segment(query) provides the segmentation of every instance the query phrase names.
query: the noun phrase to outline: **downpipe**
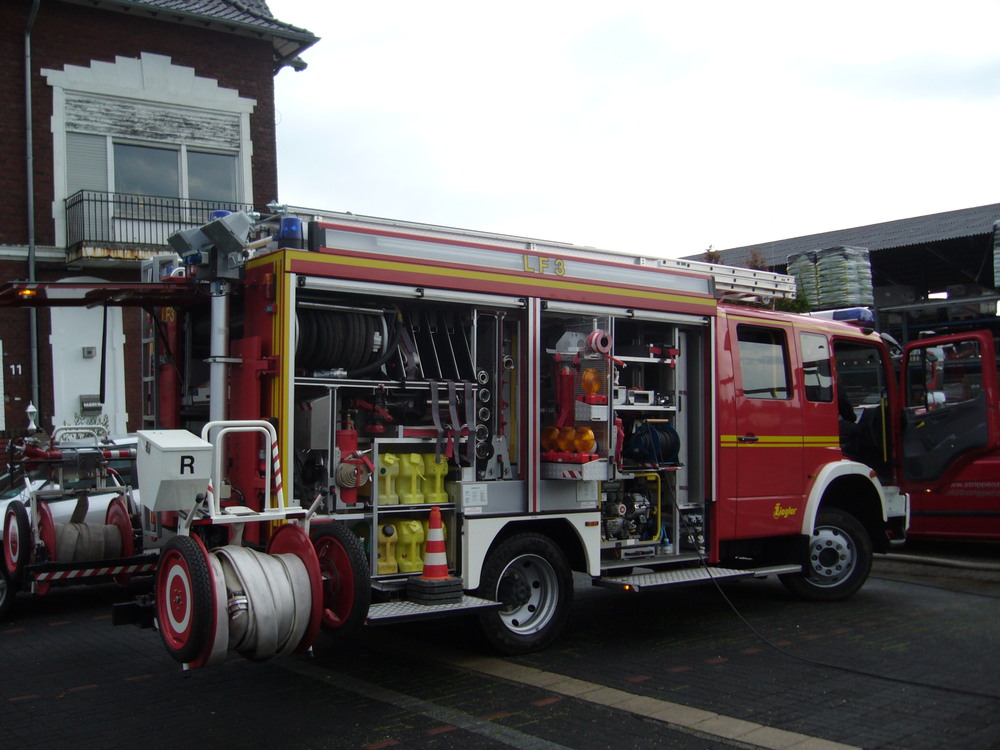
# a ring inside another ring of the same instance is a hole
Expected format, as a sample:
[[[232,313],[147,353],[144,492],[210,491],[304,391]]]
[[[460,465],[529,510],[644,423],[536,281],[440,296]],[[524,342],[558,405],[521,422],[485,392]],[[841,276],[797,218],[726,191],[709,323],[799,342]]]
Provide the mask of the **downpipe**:
[[[28,240],[28,280],[33,283],[36,279],[36,251],[34,183],[32,73],[31,33],[39,10],[40,0],[34,0],[24,34],[25,82],[26,142],[26,177]],[[38,365],[39,357],[37,308],[30,307],[29,314],[30,370],[31,403],[41,411],[40,391]]]

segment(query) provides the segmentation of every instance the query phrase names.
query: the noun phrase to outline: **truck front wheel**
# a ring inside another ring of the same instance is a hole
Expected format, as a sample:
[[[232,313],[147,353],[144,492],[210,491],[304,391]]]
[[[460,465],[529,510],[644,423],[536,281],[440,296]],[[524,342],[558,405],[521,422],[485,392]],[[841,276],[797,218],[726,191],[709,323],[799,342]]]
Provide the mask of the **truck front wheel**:
[[[872,542],[864,526],[853,516],[838,509],[827,509],[819,511],[812,536],[808,539],[802,573],[781,576],[781,580],[788,590],[802,598],[821,601],[832,601],[846,599],[855,593],[865,582],[870,572],[872,563]]]
[[[526,653],[546,647],[559,635],[569,614],[573,595],[572,572],[563,551],[547,537],[539,534],[528,533],[513,536],[502,542],[488,554],[483,570],[481,587],[476,591],[479,596],[501,602],[501,608],[480,614],[480,622],[485,636],[493,647],[506,654]]]

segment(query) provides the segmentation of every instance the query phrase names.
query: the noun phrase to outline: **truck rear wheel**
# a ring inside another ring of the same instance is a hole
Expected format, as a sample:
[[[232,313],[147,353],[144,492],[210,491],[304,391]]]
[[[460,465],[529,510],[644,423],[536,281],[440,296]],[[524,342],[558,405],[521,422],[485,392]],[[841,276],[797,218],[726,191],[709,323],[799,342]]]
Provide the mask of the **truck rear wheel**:
[[[864,526],[853,516],[838,509],[828,509],[819,511],[812,536],[808,539],[802,573],[786,575],[779,577],[788,590],[802,598],[820,601],[832,601],[846,599],[855,593],[865,582],[870,572],[872,563],[872,542]]]
[[[479,616],[481,626],[489,643],[499,651],[509,654],[525,653],[546,647],[559,635],[569,614],[573,595],[572,572],[564,554],[550,539],[540,534],[529,533],[510,537],[491,550],[484,565],[481,585],[477,592],[479,596],[502,602],[501,608],[483,613]]]
[[[319,561],[321,573],[324,604],[321,626],[325,632],[337,636],[349,635],[357,632],[366,620],[371,600],[371,588],[370,571],[366,555],[359,539],[352,531],[339,522],[324,523],[313,526],[312,538]]]
[[[15,499],[11,501],[7,508],[4,520],[4,538],[3,543],[4,563],[10,581],[15,585],[20,585],[23,576],[24,568],[30,560],[31,542],[31,530],[26,508],[20,501]]]
[[[182,663],[191,662],[204,652],[214,631],[214,616],[223,616],[215,611],[214,585],[209,567],[208,553],[199,540],[188,536],[177,536],[168,541],[161,551],[156,577],[156,601],[158,626],[168,653],[177,661]]]

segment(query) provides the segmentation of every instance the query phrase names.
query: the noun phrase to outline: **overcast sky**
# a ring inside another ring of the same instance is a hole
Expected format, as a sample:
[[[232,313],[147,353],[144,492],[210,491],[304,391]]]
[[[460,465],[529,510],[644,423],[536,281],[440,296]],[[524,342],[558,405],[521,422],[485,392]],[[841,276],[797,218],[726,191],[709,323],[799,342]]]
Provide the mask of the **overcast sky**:
[[[842,1],[837,3],[698,0],[497,2],[414,0],[267,0],[276,18],[315,32],[322,40],[303,55],[309,67],[299,74],[285,68],[276,78],[280,200],[289,204],[496,232],[672,257],[915,216],[1000,202],[995,166],[1000,119],[1000,2],[923,2]]]

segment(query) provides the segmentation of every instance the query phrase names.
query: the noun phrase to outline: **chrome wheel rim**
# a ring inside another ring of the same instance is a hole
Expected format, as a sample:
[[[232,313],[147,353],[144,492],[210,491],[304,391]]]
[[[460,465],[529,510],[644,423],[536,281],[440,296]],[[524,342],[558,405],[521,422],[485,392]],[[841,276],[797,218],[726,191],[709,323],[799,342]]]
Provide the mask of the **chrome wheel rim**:
[[[559,590],[559,583],[555,571],[549,562],[537,555],[525,554],[515,558],[508,563],[500,577],[497,588],[497,597],[503,604],[498,614],[509,631],[522,635],[534,634],[546,626],[556,613]]]
[[[857,564],[857,555],[853,540],[842,530],[836,527],[824,526],[816,529],[809,543],[809,578],[812,583],[820,587],[832,587],[841,583],[852,574]]]

